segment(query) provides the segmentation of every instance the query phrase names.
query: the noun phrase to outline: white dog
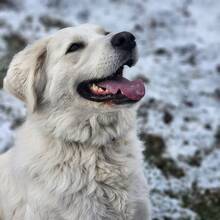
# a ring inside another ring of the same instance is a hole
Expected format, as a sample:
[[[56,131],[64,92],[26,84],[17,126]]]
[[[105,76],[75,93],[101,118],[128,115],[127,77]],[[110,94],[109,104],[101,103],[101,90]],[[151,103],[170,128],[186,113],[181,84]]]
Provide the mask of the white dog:
[[[144,95],[144,86],[141,80],[129,81],[123,77],[123,65],[133,66],[137,60],[135,37],[130,32],[110,33],[95,25],[85,25],[74,27],[66,28],[49,37],[38,41],[17,54],[13,59],[4,82],[4,88],[26,103],[28,110],[27,120],[17,133],[15,148],[0,156],[0,220],[150,220],[150,214],[148,198],[148,190],[143,171],[141,144],[136,136],[135,119],[135,105]]]

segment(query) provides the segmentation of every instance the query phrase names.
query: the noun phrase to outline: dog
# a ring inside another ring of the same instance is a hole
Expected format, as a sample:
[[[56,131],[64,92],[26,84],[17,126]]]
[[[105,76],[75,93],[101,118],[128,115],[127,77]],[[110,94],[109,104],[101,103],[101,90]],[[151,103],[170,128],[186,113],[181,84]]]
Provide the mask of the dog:
[[[0,156],[0,220],[150,220],[149,190],[143,170],[142,145],[136,134],[135,120],[138,103],[145,94],[144,83],[140,80],[130,81],[124,77],[123,69],[126,65],[130,67],[134,66],[138,59],[136,42],[133,34],[125,31],[117,33],[107,32],[101,27],[91,24],[85,24],[74,27],[64,28],[53,34],[37,41],[14,56],[9,66],[4,82],[4,88],[27,105],[27,119],[16,133],[15,147]]]

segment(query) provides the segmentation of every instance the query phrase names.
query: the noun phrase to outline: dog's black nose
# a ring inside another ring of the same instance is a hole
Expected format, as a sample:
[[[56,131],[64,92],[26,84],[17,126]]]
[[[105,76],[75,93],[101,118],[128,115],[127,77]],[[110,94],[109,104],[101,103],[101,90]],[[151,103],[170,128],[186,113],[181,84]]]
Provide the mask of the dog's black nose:
[[[112,37],[111,41],[111,45],[112,43],[113,48],[118,49],[127,50],[127,51],[131,50],[136,47],[136,45],[135,36],[129,32],[121,32],[116,34]]]

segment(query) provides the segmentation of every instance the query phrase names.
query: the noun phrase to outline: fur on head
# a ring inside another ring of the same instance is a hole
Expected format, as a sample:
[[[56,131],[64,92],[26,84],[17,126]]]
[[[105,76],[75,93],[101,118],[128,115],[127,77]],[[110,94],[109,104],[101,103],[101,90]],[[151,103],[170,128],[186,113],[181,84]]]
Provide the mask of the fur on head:
[[[112,33],[108,33],[102,28],[98,26],[87,24],[76,27],[65,28],[50,36],[34,43],[15,55],[10,65],[6,76],[4,80],[4,88],[21,100],[25,102],[28,108],[30,117],[36,118],[40,123],[44,123],[44,127],[56,137],[61,138],[66,141],[82,141],[94,140],[95,144],[98,136],[104,137],[102,141],[98,141],[98,145],[110,139],[123,135],[129,128],[133,126],[134,110],[135,103],[143,97],[143,88],[140,82],[126,80],[122,77],[124,65],[133,66],[137,60],[137,50],[134,36],[128,32]],[[98,90],[94,85],[105,85]],[[95,132],[97,126],[99,126],[98,132]]]

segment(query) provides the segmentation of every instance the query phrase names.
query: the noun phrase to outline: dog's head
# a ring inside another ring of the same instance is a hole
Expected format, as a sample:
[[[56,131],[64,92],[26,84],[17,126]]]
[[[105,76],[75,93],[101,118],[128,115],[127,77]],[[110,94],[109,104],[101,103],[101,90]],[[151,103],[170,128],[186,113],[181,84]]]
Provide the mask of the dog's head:
[[[70,120],[70,118],[82,116],[87,118],[91,116],[91,113],[120,111],[123,109],[127,111],[128,107],[133,106],[143,97],[145,92],[143,82],[139,80],[130,81],[123,77],[123,67],[126,65],[130,67],[136,63],[137,59],[137,51],[135,38],[130,32],[111,33],[107,32],[102,28],[95,25],[87,24],[76,27],[66,28],[59,31],[55,34],[46,38],[42,39],[27,47],[16,55],[13,59],[9,67],[8,72],[4,81],[4,88],[26,103],[30,113],[47,112],[47,117],[52,117],[58,121],[66,120]]]
[[[11,63],[6,77],[4,81],[4,87],[20,99],[25,101],[31,111],[35,110],[45,102],[56,104],[68,97],[69,103],[78,105],[79,102],[97,108],[108,109],[120,106],[129,106],[123,104],[133,104],[140,100],[144,95],[144,85],[140,80],[130,81],[123,77],[123,67],[126,65],[130,67],[136,63],[137,59],[137,52],[135,38],[130,32],[110,33],[97,26],[85,24],[80,26],[62,29],[55,34],[44,39],[40,40],[29,46],[15,56]]]

